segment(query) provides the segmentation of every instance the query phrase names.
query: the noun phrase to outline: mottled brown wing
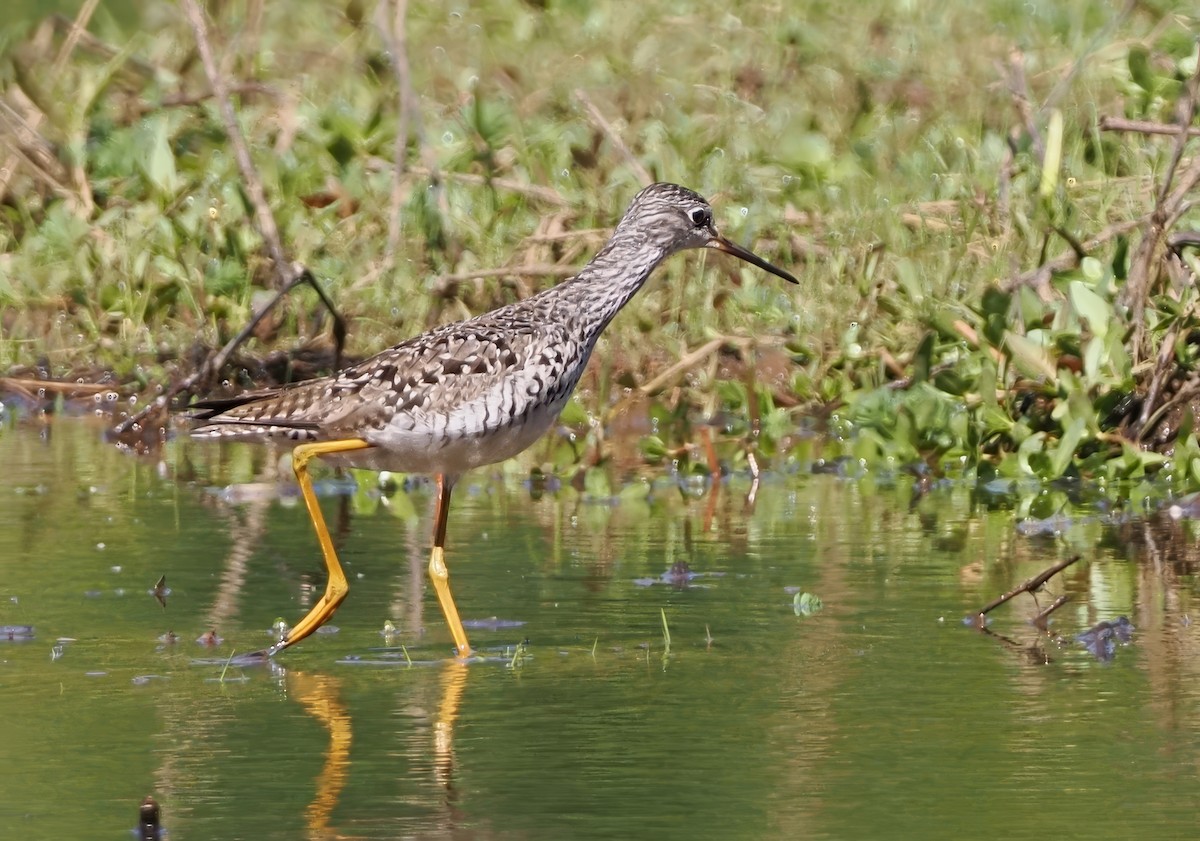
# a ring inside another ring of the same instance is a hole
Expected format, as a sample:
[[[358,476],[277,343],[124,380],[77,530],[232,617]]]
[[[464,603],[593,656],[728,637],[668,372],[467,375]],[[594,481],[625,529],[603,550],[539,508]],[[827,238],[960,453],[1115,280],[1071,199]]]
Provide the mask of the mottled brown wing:
[[[316,440],[358,436],[367,431],[382,429],[395,415],[415,411],[435,411],[467,402],[493,387],[498,379],[538,361],[545,348],[560,346],[564,328],[535,310],[507,307],[468,321],[446,325],[399,344],[331,376],[288,386],[277,390],[194,404],[192,418],[205,422],[192,432],[199,437],[285,437],[297,440]]]

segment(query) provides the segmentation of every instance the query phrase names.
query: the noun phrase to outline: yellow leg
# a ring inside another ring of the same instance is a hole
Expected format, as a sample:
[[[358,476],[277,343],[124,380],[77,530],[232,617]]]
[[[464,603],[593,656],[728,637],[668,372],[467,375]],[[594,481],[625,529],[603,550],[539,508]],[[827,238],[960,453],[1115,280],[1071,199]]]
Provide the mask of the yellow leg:
[[[331,617],[348,592],[348,583],[338,559],[308,473],[307,464],[313,457],[368,448],[372,445],[361,439],[343,439],[298,445],[292,454],[293,468],[320,545],[328,575],[325,593],[303,618],[288,632],[285,638],[267,650],[270,655],[293,645],[311,634]]]
[[[458,657],[464,659],[470,656],[471,650],[449,587],[448,572],[444,558],[444,547],[447,521],[453,478],[440,474],[437,477],[438,494],[436,503],[433,536],[433,543],[429,568],[429,573],[441,607],[454,639]]]

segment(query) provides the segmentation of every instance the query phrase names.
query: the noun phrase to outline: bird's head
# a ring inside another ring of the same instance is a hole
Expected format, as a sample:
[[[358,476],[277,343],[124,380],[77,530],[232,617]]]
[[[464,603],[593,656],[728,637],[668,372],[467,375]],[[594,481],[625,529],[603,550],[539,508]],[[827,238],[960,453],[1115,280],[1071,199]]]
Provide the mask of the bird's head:
[[[635,233],[649,240],[664,251],[664,256],[682,250],[696,248],[713,248],[734,256],[792,283],[799,283],[795,277],[721,235],[714,227],[712,208],[703,197],[691,190],[671,183],[656,183],[648,186],[637,194],[618,226],[618,232]]]

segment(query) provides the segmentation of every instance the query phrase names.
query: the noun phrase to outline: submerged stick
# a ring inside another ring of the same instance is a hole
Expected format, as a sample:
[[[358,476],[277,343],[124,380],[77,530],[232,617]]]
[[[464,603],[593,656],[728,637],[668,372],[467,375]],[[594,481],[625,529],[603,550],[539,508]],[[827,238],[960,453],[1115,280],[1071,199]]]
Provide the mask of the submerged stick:
[[[1050,615],[1070,600],[1068,594],[1063,594],[1058,597],[1048,606],[1037,614],[1031,621],[1034,626],[1044,631],[1046,630]]]
[[[1028,579],[1018,586],[1002,595],[985,606],[976,614],[977,623],[982,625],[983,617],[992,610],[1004,604],[1023,592],[1032,594],[1042,587],[1052,577],[1081,559],[1082,555],[1076,555],[1055,564],[1038,574]]]

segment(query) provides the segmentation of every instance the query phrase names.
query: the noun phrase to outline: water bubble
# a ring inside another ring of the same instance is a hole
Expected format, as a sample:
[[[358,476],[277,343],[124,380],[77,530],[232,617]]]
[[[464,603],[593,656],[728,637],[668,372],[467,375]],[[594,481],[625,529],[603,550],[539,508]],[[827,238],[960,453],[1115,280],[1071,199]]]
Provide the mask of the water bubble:
[[[789,185],[793,180],[793,176],[789,175],[782,175],[782,183],[785,185]]]
[[[453,133],[447,130],[442,136],[442,141],[444,145],[452,145],[455,139]]]
[[[740,215],[744,218],[748,217],[749,211],[748,207],[742,206],[739,211]]]

